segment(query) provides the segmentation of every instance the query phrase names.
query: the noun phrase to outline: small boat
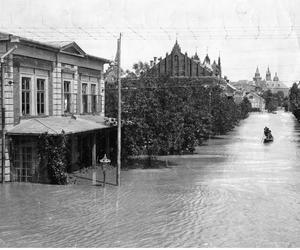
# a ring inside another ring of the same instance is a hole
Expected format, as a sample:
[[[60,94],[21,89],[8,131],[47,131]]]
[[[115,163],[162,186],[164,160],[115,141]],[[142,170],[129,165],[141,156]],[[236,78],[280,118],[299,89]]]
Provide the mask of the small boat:
[[[263,142],[266,143],[273,142],[273,140],[274,140],[272,135],[268,135],[270,136],[265,137]]]

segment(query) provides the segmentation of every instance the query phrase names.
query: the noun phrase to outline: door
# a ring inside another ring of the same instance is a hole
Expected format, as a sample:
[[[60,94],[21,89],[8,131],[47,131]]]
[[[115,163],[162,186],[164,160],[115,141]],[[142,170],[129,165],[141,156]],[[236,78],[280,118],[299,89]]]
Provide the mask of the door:
[[[15,155],[14,159],[15,177],[15,181],[22,182],[30,182],[34,181],[35,173],[36,172],[35,165],[33,146],[29,144],[18,145]]]

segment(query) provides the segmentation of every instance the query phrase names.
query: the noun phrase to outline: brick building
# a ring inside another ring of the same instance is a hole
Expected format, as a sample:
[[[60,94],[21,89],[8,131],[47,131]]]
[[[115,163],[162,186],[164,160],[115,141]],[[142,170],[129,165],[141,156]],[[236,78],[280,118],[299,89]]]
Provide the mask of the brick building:
[[[10,34],[0,33],[0,56],[17,44],[17,49],[5,59],[4,93],[6,143],[5,162],[5,181],[34,181],[41,182],[45,181],[37,177],[38,167],[37,144],[38,136],[43,133],[58,134],[64,131],[71,139],[72,166],[87,166],[95,164],[96,158],[109,151],[109,134],[112,128],[106,124],[104,117],[104,93],[103,66],[108,60],[86,54],[75,42],[39,42]]]
[[[199,57],[196,52],[195,55],[191,57],[188,56],[187,53],[182,53],[179,45],[177,39],[170,54],[166,53],[165,59],[159,58],[157,63],[156,56],[150,63],[151,68],[147,74],[157,76],[167,75],[173,77],[194,77],[209,76],[213,76],[222,77],[221,63],[220,56],[218,59],[218,64],[214,61],[212,64],[208,55],[205,56],[205,57],[202,63]]]

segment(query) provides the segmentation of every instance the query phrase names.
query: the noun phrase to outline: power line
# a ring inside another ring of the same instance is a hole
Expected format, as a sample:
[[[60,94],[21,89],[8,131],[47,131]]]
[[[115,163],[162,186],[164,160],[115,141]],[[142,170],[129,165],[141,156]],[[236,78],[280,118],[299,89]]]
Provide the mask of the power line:
[[[232,26],[196,28],[190,26],[185,28],[181,27],[167,27],[151,28],[127,26],[116,27],[102,26],[93,27],[89,26],[81,27],[83,26],[61,27],[57,28],[45,25],[43,26],[16,26],[0,26],[1,29],[6,31],[29,34],[29,36],[39,39],[53,39],[56,37],[66,37],[72,40],[106,40],[115,39],[121,30],[126,36],[126,40],[171,40],[174,36],[174,32],[178,33],[180,37],[186,40],[194,40],[196,41],[206,39],[238,40],[245,39],[259,40],[274,39],[297,39],[292,33],[300,32],[300,26],[293,26],[295,25],[281,27],[277,26],[271,27],[263,27],[259,26],[255,27],[238,27]],[[244,32],[246,28],[247,33]]]

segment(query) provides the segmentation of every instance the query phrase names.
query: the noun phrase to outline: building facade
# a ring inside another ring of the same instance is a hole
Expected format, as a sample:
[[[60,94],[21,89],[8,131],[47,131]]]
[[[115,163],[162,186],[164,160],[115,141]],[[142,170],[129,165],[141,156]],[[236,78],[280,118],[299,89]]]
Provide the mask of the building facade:
[[[37,146],[38,136],[44,133],[57,134],[64,132],[71,137],[71,155],[73,165],[90,165],[95,164],[96,159],[105,145],[111,128],[106,125],[104,114],[104,96],[103,65],[110,62],[105,59],[86,54],[75,42],[50,42],[44,43],[5,33],[0,33],[0,55],[5,54],[12,46],[17,46],[16,50],[5,58],[4,69],[4,102],[5,113],[1,114],[6,134],[4,142],[6,147],[4,155],[5,161],[3,168],[5,172],[5,181],[34,181],[41,182],[45,181],[34,178],[38,167]]]
[[[289,88],[281,81],[280,81],[276,71],[274,78],[273,76],[273,80],[272,77],[269,67],[267,69],[265,78],[264,81],[260,75],[258,67],[257,67],[253,80],[256,86],[262,90],[265,91],[265,90],[269,90],[274,94],[280,92],[282,92],[285,98],[286,97],[289,95]]]
[[[215,61],[212,64],[208,55],[205,56],[205,57],[202,63],[199,57],[196,52],[195,55],[191,57],[188,56],[186,52],[184,53],[181,52],[181,49],[176,39],[176,41],[170,54],[167,52],[165,58],[159,58],[157,63],[157,57],[154,57],[154,60],[150,61],[150,65],[151,67],[147,74],[153,76],[187,77],[213,76],[222,77],[221,65],[221,61],[219,56],[217,64]]]
[[[265,109],[265,102],[264,98],[260,96],[256,93],[255,92],[251,92],[251,93],[246,94],[246,96],[250,102],[251,104],[252,109],[259,111],[264,111]]]

